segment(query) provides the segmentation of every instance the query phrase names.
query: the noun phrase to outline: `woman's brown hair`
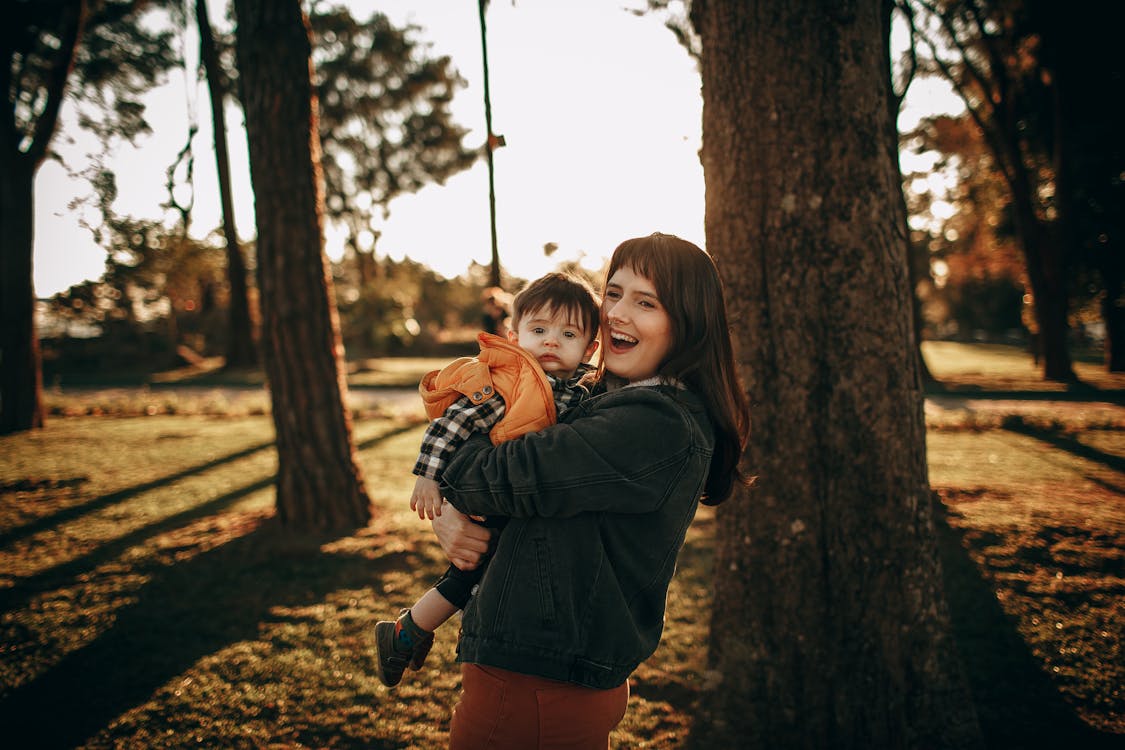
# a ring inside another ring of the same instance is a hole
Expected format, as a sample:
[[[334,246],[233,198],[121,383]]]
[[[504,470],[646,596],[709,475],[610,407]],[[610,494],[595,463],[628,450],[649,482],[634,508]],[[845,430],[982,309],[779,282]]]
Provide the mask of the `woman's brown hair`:
[[[716,506],[730,495],[735,480],[748,484],[737,468],[749,433],[749,407],[747,398],[737,374],[720,276],[710,256],[693,243],[672,235],[655,233],[649,236],[626,240],[615,249],[607,273],[607,281],[619,267],[627,267],[651,281],[671,321],[673,341],[667,358],[658,370],[658,375],[679,380],[702,398],[715,428],[716,441],[702,503]]]

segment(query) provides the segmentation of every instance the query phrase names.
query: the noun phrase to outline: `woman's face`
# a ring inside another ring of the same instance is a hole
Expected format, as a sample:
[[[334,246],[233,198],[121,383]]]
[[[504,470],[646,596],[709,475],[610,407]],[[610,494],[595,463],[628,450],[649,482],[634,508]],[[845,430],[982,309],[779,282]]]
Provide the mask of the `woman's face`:
[[[653,283],[627,266],[615,271],[608,281],[601,309],[601,329],[605,367],[611,373],[632,382],[652,377],[666,358],[672,345],[672,330],[671,319],[657,295]]]

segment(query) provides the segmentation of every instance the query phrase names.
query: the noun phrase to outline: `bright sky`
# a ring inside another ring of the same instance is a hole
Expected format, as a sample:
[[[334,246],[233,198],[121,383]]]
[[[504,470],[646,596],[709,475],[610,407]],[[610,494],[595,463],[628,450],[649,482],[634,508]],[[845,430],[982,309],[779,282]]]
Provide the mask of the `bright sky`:
[[[704,181],[699,159],[702,102],[696,65],[657,16],[636,16],[623,9],[629,0],[515,0],[493,0],[487,15],[493,131],[504,135],[508,145],[494,153],[500,263],[513,275],[531,279],[565,260],[585,258],[596,268],[621,240],[658,231],[677,234],[703,246]],[[185,86],[185,73],[177,72],[147,102],[154,133],[113,156],[121,197],[114,208],[121,213],[156,218],[165,195],[165,171],[186,139],[189,108],[195,111],[199,126],[195,147],[193,234],[204,234],[218,226],[220,219],[206,86]],[[487,169],[483,159],[472,169],[391,203],[389,220],[379,222],[377,254],[399,259],[407,255],[450,277],[465,271],[471,260],[490,262]],[[354,16],[366,19],[376,7],[397,23],[411,22],[423,28],[416,37],[430,44],[433,55],[448,55],[469,85],[456,93],[453,117],[470,130],[465,145],[479,147],[485,136],[480,35],[476,0],[351,0]],[[35,289],[43,298],[103,272],[104,256],[67,206],[83,189],[54,161],[42,166],[36,184]],[[252,201],[241,112],[228,114],[239,234],[253,237]],[[54,144],[74,170],[84,167],[82,136],[64,107],[63,126]],[[328,255],[339,258],[341,239],[328,230]],[[197,46],[194,35],[185,40],[185,51],[194,60]],[[214,2],[210,11],[220,24],[223,2]],[[560,249],[547,259],[542,247],[552,241]]]

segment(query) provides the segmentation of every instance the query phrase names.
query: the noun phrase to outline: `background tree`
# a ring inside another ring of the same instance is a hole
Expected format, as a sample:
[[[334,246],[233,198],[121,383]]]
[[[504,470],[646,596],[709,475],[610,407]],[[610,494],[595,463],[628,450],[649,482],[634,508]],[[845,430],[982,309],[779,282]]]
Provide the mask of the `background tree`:
[[[756,487],[720,507],[710,659],[722,683],[705,703],[741,747],[928,748],[980,746],[979,730],[954,650],[937,557],[926,465],[922,398],[914,348],[898,174],[891,159],[885,15],[890,8],[878,0],[853,3],[707,1],[693,4],[692,21],[702,41],[703,125],[707,246],[725,274],[739,352],[755,413],[746,466],[760,478]]]
[[[421,356],[472,353],[480,323],[480,284],[466,275],[452,279],[446,279],[426,266],[406,258],[401,261],[385,258],[377,260],[363,253],[375,268],[367,280],[357,283],[354,263],[337,263],[334,272],[342,334],[349,359],[356,360],[366,357],[408,354]]]
[[[450,176],[471,166],[480,153],[466,150],[461,143],[467,130],[454,122],[449,107],[456,87],[465,85],[447,57],[431,58],[416,37],[417,27],[396,28],[382,13],[375,13],[365,22],[357,21],[345,7],[314,3],[309,19],[313,34],[314,78],[319,106],[319,125],[328,218],[343,225],[348,231],[348,246],[356,254],[360,271],[375,269],[370,257],[361,260],[358,254],[372,255],[375,235],[371,229],[371,219],[376,209],[386,215],[390,201],[399,196],[414,192],[434,181],[441,185]]]
[[[186,235],[156,220],[110,215],[99,229],[115,252],[106,254],[105,272],[97,279],[77,284],[47,300],[47,325],[43,341],[44,380],[73,384],[94,371],[130,372],[142,377],[188,364],[203,364],[196,356],[220,359],[226,350],[228,297],[225,240],[217,230],[201,240]],[[487,283],[487,269],[447,280],[425,265],[409,260],[377,259],[376,280],[360,289],[351,257],[331,264],[342,338],[351,366],[363,368],[365,358],[404,354],[419,356],[459,356],[473,351],[480,322],[480,288]]]
[[[0,361],[0,434],[42,426],[41,364],[34,318],[35,299],[32,279],[34,178],[44,159],[56,157],[50,150],[64,96],[91,106],[93,112],[79,108],[79,124],[102,138],[111,135],[131,139],[148,130],[140,95],[153,86],[176,61],[170,42],[171,33],[139,19],[134,2],[50,0],[9,4],[0,38],[0,80],[9,99],[0,122]],[[164,3],[154,1],[144,6],[158,10]],[[72,66],[75,74],[67,90]]]
[[[33,237],[33,187],[35,174],[45,158],[55,127],[74,53],[86,17],[85,3],[73,2],[50,8],[23,3],[6,13],[9,19],[0,35],[4,47],[0,76],[9,97],[1,123],[3,141],[0,151],[0,244],[0,382],[0,434],[43,426],[41,363],[38,340],[34,325],[34,295],[32,277]]]
[[[227,329],[224,251],[217,234],[200,241],[168,228],[159,221],[111,215],[102,228],[115,249],[106,256],[106,270],[99,279],[83,281],[47,301],[47,320],[60,324],[43,339],[45,377],[72,380],[100,370],[141,375],[198,362],[197,355],[211,355],[207,342],[224,342]]]
[[[1118,50],[1118,31],[1125,22],[1125,7],[1118,3],[1060,3],[1049,0],[1027,0],[1029,28],[1042,41],[1038,53],[1051,88],[1050,123],[1055,142],[1056,197],[1061,202],[1062,236],[1087,274],[1072,280],[1071,291],[1080,295],[1089,289],[1088,276],[1097,276],[1101,318],[1105,326],[1105,363],[1110,372],[1125,372],[1125,199],[1125,142],[1120,135],[1120,124],[1125,118],[1125,60]]]
[[[381,354],[420,343],[425,348],[433,343],[424,300],[410,298],[406,287],[388,285],[385,270],[399,265],[376,262],[370,237],[372,214],[402,193],[413,191],[469,165],[478,155],[460,146],[465,130],[452,122],[449,106],[454,88],[463,84],[447,57],[431,59],[415,37],[416,27],[396,29],[379,13],[361,24],[343,8],[325,8],[318,2],[309,21],[323,32],[314,36],[314,58],[322,62],[325,71],[317,75],[324,97],[336,104],[321,119],[320,129],[326,155],[329,217],[349,229],[349,242],[362,280],[354,285],[349,274],[342,277],[349,315],[345,321],[345,342],[364,345],[356,353]],[[85,307],[88,292],[116,279],[144,279],[146,306],[157,310],[172,348],[184,342],[201,355],[224,354],[227,367],[244,367],[256,364],[253,314],[257,299],[237,237],[225,133],[225,102],[238,78],[232,34],[213,34],[205,2],[196,2],[192,17],[186,8],[172,8],[173,21],[182,34],[187,23],[198,26],[200,38],[200,74],[209,90],[222,211],[221,233],[200,243],[210,248],[217,237],[226,245],[227,269],[226,279],[200,278],[199,288],[212,290],[207,297],[219,307],[205,315],[207,325],[199,325],[199,312],[182,309],[200,300],[170,298],[174,286],[146,272],[158,263],[171,277],[181,277],[190,266],[172,268],[187,255],[167,255],[164,245],[194,244],[145,230],[138,244],[119,229],[148,222],[115,214],[116,176],[103,158],[84,172],[94,188],[92,197],[76,200],[73,205],[90,204],[101,218],[88,226],[108,254],[106,278],[57,295],[51,310],[71,320],[99,318],[104,296],[96,307]],[[129,328],[152,328],[152,322],[113,317],[107,331],[115,337]],[[167,366],[162,349],[138,361],[156,367]],[[173,194],[167,207],[180,209],[182,224],[190,220],[190,205],[179,206]],[[100,345],[72,342],[83,352],[112,346],[108,339]],[[101,133],[103,154],[111,152],[113,133]],[[227,315],[225,326],[210,325],[219,313]],[[59,362],[65,371],[68,358],[63,345]],[[189,143],[177,165],[191,158]],[[386,312],[388,320],[364,318]],[[412,324],[414,308],[424,312]],[[196,330],[186,342],[187,326]]]
[[[1024,260],[1012,221],[1007,186],[976,126],[965,117],[942,115],[923,119],[914,131],[902,135],[904,148],[938,156],[927,170],[904,176],[912,219],[913,242],[919,252],[918,263],[936,269],[931,277],[932,287],[925,295],[931,323],[943,334],[972,339],[982,334],[992,339],[1005,338],[1024,328],[1034,335],[1039,329],[1030,305],[1024,305],[1025,292],[1030,299]]]
[[[226,133],[225,107],[230,78],[224,71],[220,58],[220,51],[211,28],[206,0],[196,0],[195,13],[200,39],[200,61],[207,83],[211,108],[214,147],[219,185],[223,236],[226,244],[227,274],[229,297],[225,366],[232,369],[257,366],[258,360],[255,333],[251,312],[251,301],[246,264],[238,238],[234,209],[230,164]]]
[[[299,0],[236,0],[236,42],[242,102],[245,110],[256,211],[258,270],[261,297],[263,353],[270,391],[278,454],[277,513],[282,524],[295,529],[316,531],[345,530],[366,525],[372,512],[356,457],[350,415],[343,404],[346,388],[343,352],[323,236],[323,183],[320,173],[316,102],[312,88],[311,45]]]
[[[912,0],[914,22],[926,53],[922,64],[947,78],[966,105],[968,116],[977,125],[1009,190],[1013,225],[1019,237],[1031,289],[1045,378],[1067,382],[1075,379],[1068,343],[1069,274],[1074,261],[1073,248],[1066,238],[1067,211],[1071,203],[1068,185],[1057,178],[1068,169],[1061,131],[1052,125],[1057,91],[1041,51],[1043,38],[1032,22],[1024,0]]]

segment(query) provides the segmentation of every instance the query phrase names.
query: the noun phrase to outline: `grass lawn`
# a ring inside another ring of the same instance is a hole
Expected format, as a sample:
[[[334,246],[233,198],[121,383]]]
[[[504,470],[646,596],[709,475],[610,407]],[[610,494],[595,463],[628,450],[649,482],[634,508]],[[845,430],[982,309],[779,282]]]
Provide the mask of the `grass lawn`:
[[[1042,380],[1042,365],[1037,365],[1024,349],[1012,345],[996,344],[972,344],[950,341],[925,341],[922,345],[923,355],[934,377],[941,382],[944,389],[956,392],[1015,392],[1027,394],[1061,394],[1070,393],[1087,394],[1092,390],[1121,392],[1125,390],[1125,373],[1107,373],[1099,357],[1086,354],[1074,356],[1073,369],[1080,382],[1075,384],[1065,384]]]
[[[422,429],[415,414],[375,410],[358,413],[355,438],[378,515],[367,529],[340,540],[294,540],[272,526],[274,455],[270,417],[202,392],[190,398],[155,390],[96,399],[61,393],[77,416],[55,416],[42,431],[0,438],[0,734],[9,747],[443,747],[459,678],[453,659],[456,624],[445,625],[427,667],[390,692],[375,677],[371,628],[415,599],[444,566],[424,524],[409,510],[410,471]],[[950,401],[930,415],[928,446],[942,554],[957,640],[991,748],[1125,747],[1125,605],[1125,423],[1118,408],[1096,402],[1047,406],[1045,414],[1007,413],[1005,401],[984,412],[975,401]],[[659,652],[632,676],[630,711],[612,739],[616,748],[688,748],[695,709],[706,696],[705,646],[715,517],[704,508],[692,527],[670,595],[666,632]],[[1120,386],[1109,378],[1098,386],[1107,392]]]

